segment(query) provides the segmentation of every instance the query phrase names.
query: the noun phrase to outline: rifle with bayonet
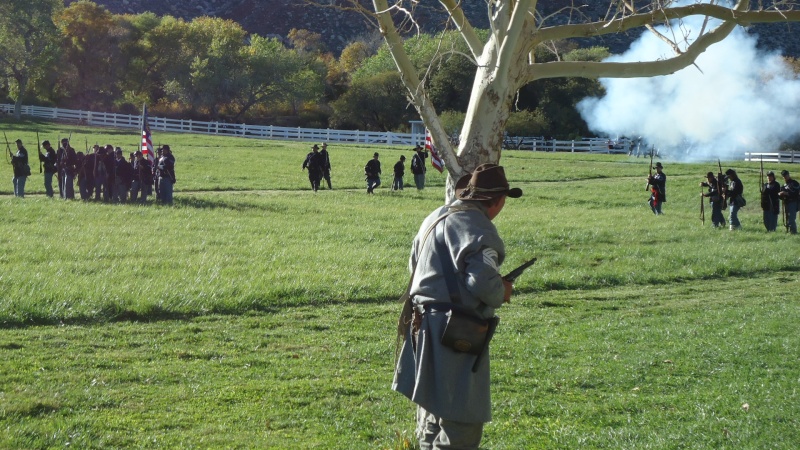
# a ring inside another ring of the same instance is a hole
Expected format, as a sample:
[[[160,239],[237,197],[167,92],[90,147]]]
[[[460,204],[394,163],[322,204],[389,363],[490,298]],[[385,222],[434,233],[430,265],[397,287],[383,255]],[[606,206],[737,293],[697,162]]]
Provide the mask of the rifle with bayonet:
[[[722,171],[720,159],[718,157],[718,168],[719,170],[717,179],[718,189],[719,194],[722,202],[721,206],[722,210],[727,208],[727,189],[724,183],[724,175]]]
[[[703,226],[704,224],[705,218],[704,205],[705,195],[704,197],[703,187],[701,183],[700,204],[700,216],[702,224]]]
[[[11,149],[10,144],[8,140],[5,132],[3,132],[5,142],[7,147],[8,155],[6,156],[7,160],[8,163],[11,164],[11,161],[8,160],[9,156],[13,159],[14,155]]]
[[[37,138],[37,149],[40,154],[41,154],[41,145],[39,135],[37,130],[36,134]],[[42,160],[43,159],[39,158],[39,173],[42,173]]]
[[[790,230],[788,222],[788,214],[786,206],[787,206],[787,199],[784,197],[782,200],[782,216],[783,224],[786,233],[790,233]]]
[[[653,160],[654,152],[654,147],[651,147],[650,152],[649,172],[648,181],[644,190],[649,191],[651,185],[652,177]]]

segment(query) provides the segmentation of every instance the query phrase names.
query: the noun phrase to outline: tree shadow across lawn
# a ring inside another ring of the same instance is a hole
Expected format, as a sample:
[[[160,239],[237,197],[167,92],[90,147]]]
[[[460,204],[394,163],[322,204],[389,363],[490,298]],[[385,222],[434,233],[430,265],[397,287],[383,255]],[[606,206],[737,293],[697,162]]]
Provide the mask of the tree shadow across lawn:
[[[288,207],[284,205],[268,204],[251,202],[240,200],[233,201],[229,200],[214,200],[205,198],[189,197],[181,197],[174,200],[175,205],[181,207],[212,210],[215,209],[220,209],[236,211],[260,211],[278,213],[284,213],[288,211]]]

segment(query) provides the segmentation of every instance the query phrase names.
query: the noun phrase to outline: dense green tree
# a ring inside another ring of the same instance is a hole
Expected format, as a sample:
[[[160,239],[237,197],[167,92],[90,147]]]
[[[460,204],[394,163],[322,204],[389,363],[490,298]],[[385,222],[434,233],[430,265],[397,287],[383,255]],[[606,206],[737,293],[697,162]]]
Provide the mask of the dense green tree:
[[[150,38],[154,30],[158,29],[163,19],[150,12],[136,15],[117,15],[113,16],[120,29],[125,31],[127,38],[120,43],[120,51],[124,65],[124,70],[118,72],[115,80],[118,86],[117,91],[122,94],[115,101],[116,107],[127,112],[138,111],[143,103],[150,103],[152,99],[163,95],[160,79],[156,75],[152,65],[155,60],[162,56],[163,49],[154,49],[150,44]]]
[[[549,124],[549,128],[533,134],[550,136],[562,139],[570,139],[590,134],[587,125],[575,107],[579,101],[589,96],[600,96],[603,92],[602,86],[596,79],[584,78],[553,78],[539,80],[529,83],[521,88],[513,105],[513,112],[536,112],[530,116],[533,120],[530,130],[538,129],[544,124]],[[535,52],[536,61],[601,61],[609,55],[608,49],[602,47],[580,48],[569,49],[557,44],[553,46],[538,46]],[[520,118],[516,116],[514,126],[506,128],[509,134],[518,135],[525,128],[520,126]]]
[[[308,73],[308,69],[303,58],[298,55],[296,51],[287,48],[278,39],[269,39],[255,35],[251,37],[249,46],[242,49],[241,59],[242,69],[239,73],[241,79],[238,84],[240,88],[239,95],[234,101],[232,106],[236,109],[234,120],[238,119],[256,105],[275,104],[292,104],[299,99],[307,98],[316,99],[322,94],[321,80]]]
[[[64,4],[59,0],[4,0],[0,5],[0,75],[8,80],[8,93],[15,101],[14,117],[20,118],[22,101],[26,96],[33,81],[37,79],[51,79],[47,73],[57,56],[58,45],[58,33],[53,21],[54,15],[59,14]]]
[[[331,125],[336,128],[391,131],[407,126],[408,121],[413,119],[417,116],[409,106],[402,90],[402,84],[397,72],[386,72],[367,78],[361,78],[354,80],[349,90],[332,104],[334,113],[331,119]]]
[[[94,108],[105,109],[111,105],[119,95],[117,79],[125,70],[125,59],[120,49],[130,37],[126,30],[107,9],[88,0],[80,0],[66,8],[55,18],[62,35],[62,47],[65,60],[59,67],[59,81],[63,86],[70,104],[76,107],[90,109]]]

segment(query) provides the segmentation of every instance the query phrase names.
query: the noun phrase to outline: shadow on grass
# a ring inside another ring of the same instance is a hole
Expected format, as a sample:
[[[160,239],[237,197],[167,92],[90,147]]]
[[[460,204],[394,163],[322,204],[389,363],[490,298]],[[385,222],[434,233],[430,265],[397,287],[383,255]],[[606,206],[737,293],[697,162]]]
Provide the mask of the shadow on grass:
[[[177,311],[158,305],[145,305],[142,310],[122,309],[119,305],[107,304],[90,314],[80,314],[70,317],[60,318],[41,312],[28,311],[23,317],[0,317],[0,329],[10,329],[57,325],[85,325],[122,322],[137,322],[188,321],[199,317],[274,314],[297,308],[323,308],[344,305],[396,305],[398,314],[401,306],[398,300],[399,296],[385,296],[379,297],[365,296],[343,299],[331,298],[328,293],[320,290],[295,289],[276,292],[260,298],[249,298],[225,305],[214,305],[207,309],[195,311]],[[599,295],[586,295],[590,292],[636,285],[635,283],[612,285],[586,285],[574,286],[563,284],[548,284],[546,289],[536,287],[517,290],[516,294],[523,295],[546,291],[579,291],[581,300],[593,300],[601,302],[620,299]],[[781,267],[773,270],[756,272],[733,271],[725,275],[703,276],[693,280],[722,280],[730,278],[751,278],[783,272],[790,274],[800,272],[799,267]],[[672,279],[654,280],[637,285],[646,286],[681,284],[689,279]],[[541,308],[560,308],[573,306],[566,302],[543,301],[537,305]],[[780,279],[792,279],[791,275],[780,274]],[[611,304],[608,308],[613,309],[618,307]]]
[[[0,319],[0,329],[19,329],[40,326],[96,325],[109,323],[132,322],[150,323],[174,321],[189,321],[200,317],[217,316],[237,316],[269,314],[275,314],[296,308],[322,308],[340,305],[365,304],[387,304],[395,302],[400,312],[400,305],[396,297],[364,298],[345,300],[332,300],[323,298],[299,300],[291,302],[280,299],[289,297],[280,296],[252,301],[243,301],[236,305],[225,306],[217,305],[202,311],[177,311],[158,305],[146,305],[144,310],[121,309],[118,305],[108,304],[90,314],[77,314],[73,316],[60,318],[43,313],[29,312],[22,318],[5,317]]]
[[[213,200],[209,199],[192,197],[177,197],[174,201],[175,206],[210,210],[219,209],[237,211],[258,211],[278,213],[284,213],[288,211],[288,207],[284,205],[268,204],[263,203],[259,204],[240,200],[234,201]]]

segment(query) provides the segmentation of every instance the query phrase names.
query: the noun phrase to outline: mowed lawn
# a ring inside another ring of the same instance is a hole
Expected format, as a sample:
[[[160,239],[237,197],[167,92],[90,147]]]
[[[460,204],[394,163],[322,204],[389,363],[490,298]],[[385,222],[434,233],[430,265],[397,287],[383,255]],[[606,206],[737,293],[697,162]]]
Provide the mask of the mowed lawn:
[[[32,157],[27,199],[13,199],[9,165],[0,197],[0,448],[285,448],[388,449],[413,448],[414,405],[389,389],[395,350],[394,326],[400,307],[395,301],[407,284],[409,247],[422,219],[444,200],[444,177],[429,169],[429,187],[417,192],[409,171],[411,149],[330,144],[334,189],[311,193],[302,162],[312,143],[278,142],[194,135],[155,133],[154,141],[171,146],[178,161],[174,207],[69,202],[45,198],[36,158],[36,133],[52,142],[72,132],[73,147],[109,142],[135,151],[137,131],[81,128],[45,122],[0,122],[10,141],[22,138]],[[782,232],[767,234],[760,222],[758,163],[724,162],[742,175],[748,206],[741,211],[743,231],[715,230],[700,221],[699,182],[717,163],[681,164],[662,159],[668,177],[665,215],[655,218],[646,204],[645,178],[649,160],[620,156],[506,151],[502,160],[512,184],[525,190],[522,199],[511,199],[495,222],[507,244],[506,271],[535,255],[537,264],[517,280],[513,302],[500,310],[501,323],[492,347],[494,420],[485,428],[485,449],[557,448],[662,449],[683,448],[795,448],[800,439],[798,338],[800,239]],[[377,150],[383,165],[383,184],[372,197],[365,193],[363,166]],[[406,190],[391,193],[391,168],[402,153],[407,159]]]

